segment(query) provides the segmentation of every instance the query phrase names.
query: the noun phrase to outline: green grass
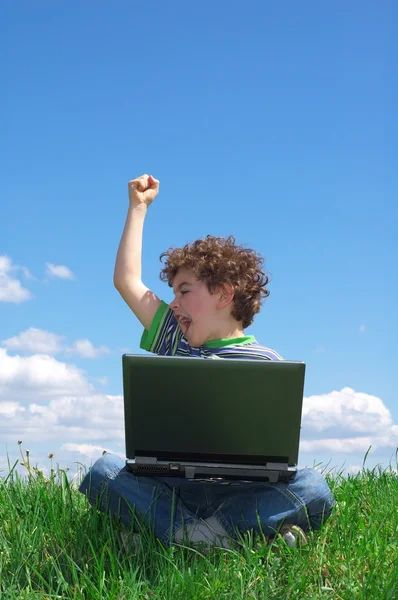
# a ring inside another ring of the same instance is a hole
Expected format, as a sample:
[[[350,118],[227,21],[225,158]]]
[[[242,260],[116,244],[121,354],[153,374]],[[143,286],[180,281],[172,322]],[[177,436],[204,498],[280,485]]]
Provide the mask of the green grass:
[[[120,540],[121,527],[109,517],[92,509],[63,471],[54,471],[48,479],[28,465],[28,477],[20,478],[14,471],[0,479],[0,600],[25,600],[59,598],[126,600],[143,599],[151,600],[266,599],[289,600],[297,599],[392,600],[398,597],[398,511],[398,477],[392,468],[364,470],[357,475],[344,478],[340,476],[328,477],[339,506],[320,532],[311,533],[308,546],[292,550],[280,539],[270,548],[264,541],[247,536],[236,551],[217,549],[206,555],[192,548],[177,547],[165,548],[151,535],[144,532],[136,549],[126,550]]]

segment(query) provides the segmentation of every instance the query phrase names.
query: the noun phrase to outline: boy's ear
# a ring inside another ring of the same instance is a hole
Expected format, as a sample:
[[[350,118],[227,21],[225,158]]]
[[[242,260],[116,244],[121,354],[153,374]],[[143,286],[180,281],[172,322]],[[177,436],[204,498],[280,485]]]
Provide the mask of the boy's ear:
[[[218,305],[219,308],[223,308],[227,306],[232,302],[234,298],[235,290],[232,284],[228,283],[225,283],[220,286],[218,293],[219,298]]]

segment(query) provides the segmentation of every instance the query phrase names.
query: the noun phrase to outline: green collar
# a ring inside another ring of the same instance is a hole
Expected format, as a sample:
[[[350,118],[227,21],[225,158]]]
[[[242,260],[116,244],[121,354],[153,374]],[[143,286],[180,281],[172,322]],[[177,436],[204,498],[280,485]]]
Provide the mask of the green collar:
[[[229,346],[233,346],[243,344],[256,342],[255,336],[250,335],[236,338],[227,338],[212,340],[204,344],[204,347],[211,348],[219,348]]]

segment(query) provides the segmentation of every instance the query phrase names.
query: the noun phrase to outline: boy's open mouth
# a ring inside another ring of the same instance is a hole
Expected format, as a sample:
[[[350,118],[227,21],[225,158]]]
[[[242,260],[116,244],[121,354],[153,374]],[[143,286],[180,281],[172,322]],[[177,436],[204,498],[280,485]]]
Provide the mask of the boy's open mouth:
[[[186,317],[179,316],[178,319],[178,321],[184,335],[184,337],[187,333],[190,327],[192,320]]]

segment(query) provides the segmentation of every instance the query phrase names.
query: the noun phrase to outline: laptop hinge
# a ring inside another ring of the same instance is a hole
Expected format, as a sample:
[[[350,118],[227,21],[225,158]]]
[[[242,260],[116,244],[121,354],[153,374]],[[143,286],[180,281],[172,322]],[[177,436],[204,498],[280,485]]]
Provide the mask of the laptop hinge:
[[[271,470],[278,470],[282,469],[286,470],[288,469],[288,465],[287,463],[271,462],[267,462],[266,465],[267,468]]]

